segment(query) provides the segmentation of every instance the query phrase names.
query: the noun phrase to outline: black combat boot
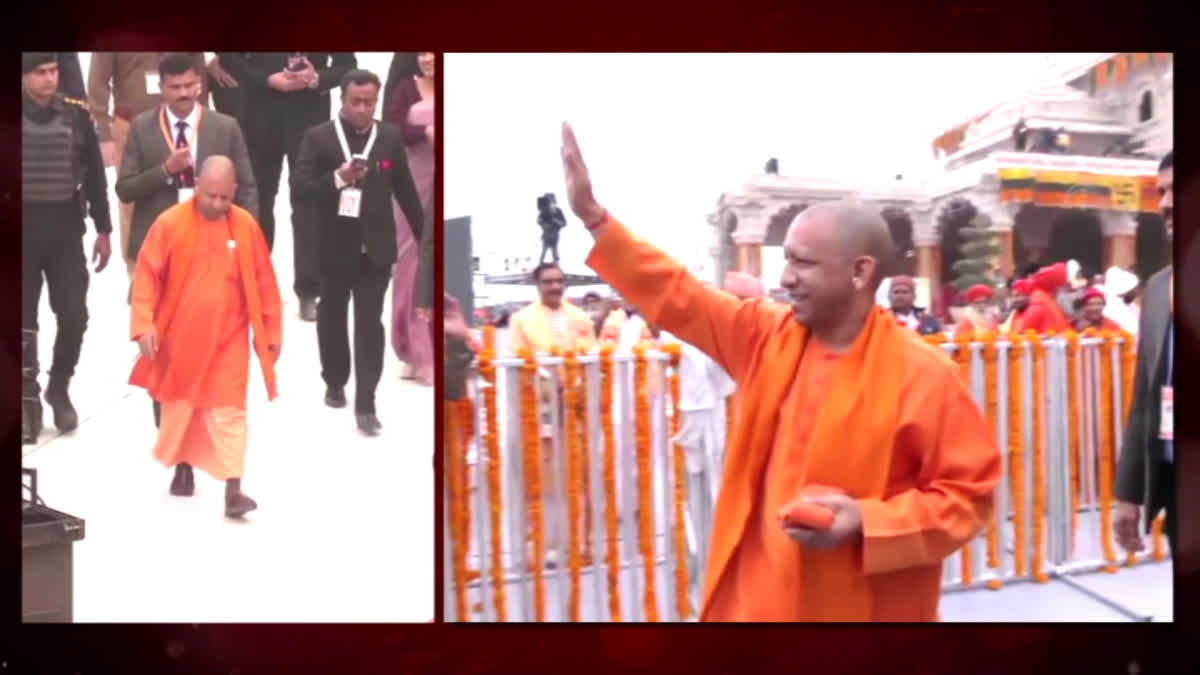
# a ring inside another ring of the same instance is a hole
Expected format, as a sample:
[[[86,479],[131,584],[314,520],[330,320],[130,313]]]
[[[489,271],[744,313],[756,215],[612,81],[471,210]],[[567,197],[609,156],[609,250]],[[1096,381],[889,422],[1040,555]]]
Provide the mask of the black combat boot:
[[[78,415],[69,397],[68,391],[69,377],[56,375],[52,373],[45,391],[45,399],[53,411],[55,427],[62,432],[69,432],[75,430],[78,425]]]
[[[37,332],[32,330],[22,330],[22,434],[23,444],[36,444],[43,428],[43,410],[39,395],[40,389],[37,379],[38,372],[37,351]]]

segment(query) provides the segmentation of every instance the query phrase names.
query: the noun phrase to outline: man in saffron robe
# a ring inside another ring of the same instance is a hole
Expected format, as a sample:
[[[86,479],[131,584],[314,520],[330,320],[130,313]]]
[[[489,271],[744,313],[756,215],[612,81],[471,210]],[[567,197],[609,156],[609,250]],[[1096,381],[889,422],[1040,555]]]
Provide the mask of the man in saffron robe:
[[[1058,291],[1068,284],[1067,266],[1061,262],[1041,269],[1034,275],[1032,292],[1030,296],[1030,306],[1023,315],[1021,324],[1022,332],[1032,330],[1042,335],[1053,333],[1058,334],[1068,329],[1071,323],[1059,304],[1057,297]]]
[[[587,264],[653,322],[712,357],[736,382],[742,397],[726,456],[704,586],[701,621],[936,621],[944,559],[977,535],[992,516],[994,491],[1001,474],[1001,455],[958,369],[946,355],[903,327],[873,300],[883,261],[891,259],[892,239],[879,211],[845,203],[813,205],[796,217],[785,239],[787,264],[781,280],[792,305],[761,299],[743,301],[700,283],[679,263],[635,235],[598,204],[572,130],[564,124],[562,154],[570,205],[596,240]],[[783,526],[779,510],[818,486],[836,487],[843,494],[806,497],[834,512],[828,531]]]
[[[955,328],[955,336],[981,334],[995,330],[996,324],[991,316],[994,293],[989,286],[982,284],[977,284],[970,287],[966,293],[968,305]]]
[[[236,172],[230,158],[214,154],[203,163],[193,198],[165,210],[152,226],[140,250],[134,274],[132,297],[131,338],[137,342],[141,353],[129,382],[145,388],[161,406],[161,422],[153,454],[163,465],[176,468],[169,492],[179,497],[194,494],[193,466],[226,483],[225,515],[239,519],[258,505],[241,490],[247,436],[246,409],[251,343],[249,331],[253,325],[253,346],[261,364],[269,399],[277,396],[274,366],[280,354],[282,334],[280,295],[265,236],[249,212],[231,203],[237,191]]]
[[[1000,327],[1000,331],[1004,333],[1015,332],[1022,332],[1022,320],[1029,306],[1029,297],[1032,291],[1032,282],[1027,279],[1019,279],[1013,282],[1011,289],[1011,311]]]

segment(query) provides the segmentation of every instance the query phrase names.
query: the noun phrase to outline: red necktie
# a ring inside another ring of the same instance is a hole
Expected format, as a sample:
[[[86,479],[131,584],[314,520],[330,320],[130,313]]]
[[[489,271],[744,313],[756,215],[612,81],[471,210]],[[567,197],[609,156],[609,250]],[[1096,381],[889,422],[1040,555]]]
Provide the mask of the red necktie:
[[[190,166],[177,174],[178,183],[180,187],[189,188],[194,188],[194,168]],[[187,148],[189,144],[185,132],[188,126],[187,122],[180,120],[176,125],[179,131],[176,141],[176,149]]]

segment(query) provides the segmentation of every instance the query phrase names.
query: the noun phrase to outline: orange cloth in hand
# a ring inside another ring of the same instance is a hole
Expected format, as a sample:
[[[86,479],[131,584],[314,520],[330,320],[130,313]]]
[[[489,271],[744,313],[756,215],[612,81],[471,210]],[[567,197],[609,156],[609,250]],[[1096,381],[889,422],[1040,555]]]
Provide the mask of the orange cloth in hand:
[[[845,494],[842,490],[832,487],[816,485],[809,485],[802,490],[800,496],[779,511],[778,516],[784,527],[795,528],[803,528],[826,531],[832,528],[835,515],[833,510],[825,506],[811,502],[808,498],[817,496],[840,495]]]

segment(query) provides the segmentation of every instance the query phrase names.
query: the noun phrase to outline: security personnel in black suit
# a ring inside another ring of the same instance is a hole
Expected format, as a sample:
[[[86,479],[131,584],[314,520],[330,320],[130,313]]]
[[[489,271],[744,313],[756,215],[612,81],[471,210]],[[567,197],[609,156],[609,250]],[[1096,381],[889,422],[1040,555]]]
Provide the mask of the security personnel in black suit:
[[[275,230],[274,207],[285,155],[291,173],[295,172],[300,141],[306,131],[330,118],[330,90],[338,86],[344,74],[358,64],[353,53],[297,52],[219,52],[221,66],[238,81],[242,96],[243,115],[239,119],[244,134],[258,186],[260,223],[269,246],[273,247]],[[294,290],[300,301],[300,313],[303,320],[316,321],[316,299],[320,294],[315,225],[307,214],[298,209],[293,194],[292,205],[294,272]]]
[[[39,396],[37,345],[38,309],[44,279],[58,326],[45,398],[54,412],[54,425],[61,431],[73,431],[79,421],[68,394],[68,384],[78,362],[88,317],[86,299],[89,277],[83,243],[85,209],[89,212],[98,234],[92,255],[98,271],[104,270],[111,254],[111,225],[105,172],[97,135],[85,101],[66,97],[59,91],[58,55],[52,52],[23,53],[22,98],[22,363],[23,385],[22,420],[24,443],[36,443],[42,428],[42,408]]]
[[[393,194],[407,218],[415,239],[421,242],[423,209],[409,170],[402,133],[394,125],[373,120],[382,84],[376,74],[352,69],[341,82],[343,108],[337,118],[314,127],[305,134],[291,180],[291,192],[298,205],[311,211],[319,228],[320,262],[322,296],[318,309],[317,329],[323,378],[327,384],[326,404],[338,408],[346,406],[344,387],[350,376],[351,355],[347,329],[348,304],[354,296],[354,371],[356,382],[355,412],[360,431],[373,436],[382,428],[375,411],[375,390],[381,376],[385,343],[382,316],[384,297],[397,256],[396,227],[392,200]]]

